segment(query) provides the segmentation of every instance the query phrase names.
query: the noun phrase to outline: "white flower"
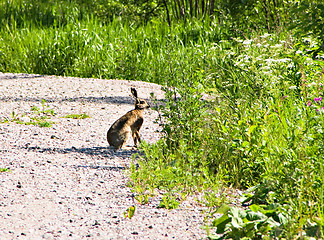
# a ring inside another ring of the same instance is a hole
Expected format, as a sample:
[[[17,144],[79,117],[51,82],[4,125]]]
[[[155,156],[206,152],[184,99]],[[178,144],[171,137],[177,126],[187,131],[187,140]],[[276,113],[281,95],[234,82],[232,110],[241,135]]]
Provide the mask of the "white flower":
[[[262,70],[268,70],[272,69],[268,66],[264,66],[263,68],[262,66]],[[265,71],[265,73],[266,73],[266,72]]]
[[[244,40],[243,43],[245,45],[249,45],[254,41],[252,40],[246,39],[248,40]]]
[[[272,35],[268,33],[265,33],[265,34],[260,37],[262,38],[266,38]]]
[[[310,82],[312,83],[308,84],[308,87],[315,86],[318,84],[315,82]]]
[[[279,59],[278,62],[285,62],[283,63],[288,62],[293,61],[289,58],[282,58],[284,59]]]
[[[272,48],[281,48],[282,46],[282,44],[276,44],[273,46],[270,47]]]
[[[274,59],[265,59],[265,63],[266,61],[268,64],[272,64],[270,63],[277,61]]]

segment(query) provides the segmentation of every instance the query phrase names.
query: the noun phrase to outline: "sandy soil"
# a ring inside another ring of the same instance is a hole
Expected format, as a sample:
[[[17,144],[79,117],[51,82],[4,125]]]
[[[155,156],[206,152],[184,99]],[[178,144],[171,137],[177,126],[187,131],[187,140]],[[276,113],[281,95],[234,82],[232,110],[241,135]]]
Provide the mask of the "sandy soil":
[[[185,202],[176,210],[157,209],[159,197],[152,198],[149,204],[141,205],[134,201],[131,189],[127,187],[128,178],[124,170],[130,166],[132,155],[137,151],[129,150],[114,151],[108,148],[106,133],[112,123],[125,113],[133,108],[134,102],[130,93],[130,87],[136,87],[140,98],[149,99],[151,91],[160,99],[164,97],[159,85],[134,81],[69,78],[64,77],[0,73],[0,122],[10,117],[14,111],[16,115],[30,114],[32,105],[41,108],[41,102],[43,98],[50,109],[54,109],[56,115],[50,120],[55,123],[49,128],[13,123],[0,123],[0,168],[10,168],[10,172],[0,173],[0,239],[171,239],[201,239],[206,237],[205,231],[200,228],[203,223],[202,208],[192,202]],[[149,142],[154,142],[159,138],[158,125],[153,123],[158,114],[152,110],[147,110],[145,114],[145,120],[140,133],[143,139]],[[137,206],[133,219],[125,219],[123,212],[132,205]],[[83,119],[62,118],[68,114],[80,114],[85,112],[91,118]],[[21,119],[28,122],[28,116]]]

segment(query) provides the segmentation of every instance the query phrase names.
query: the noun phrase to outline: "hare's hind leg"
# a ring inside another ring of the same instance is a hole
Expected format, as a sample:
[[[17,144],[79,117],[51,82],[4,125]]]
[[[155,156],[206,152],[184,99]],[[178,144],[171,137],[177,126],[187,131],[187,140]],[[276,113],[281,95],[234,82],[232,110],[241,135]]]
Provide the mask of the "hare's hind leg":
[[[118,132],[114,132],[110,134],[107,134],[107,139],[110,145],[111,146],[116,149],[121,149],[125,147],[126,142],[130,135],[130,132],[128,131],[122,133]]]
[[[119,149],[121,149],[125,148],[126,144],[127,141],[130,135],[130,131],[125,132],[122,136],[121,136]]]

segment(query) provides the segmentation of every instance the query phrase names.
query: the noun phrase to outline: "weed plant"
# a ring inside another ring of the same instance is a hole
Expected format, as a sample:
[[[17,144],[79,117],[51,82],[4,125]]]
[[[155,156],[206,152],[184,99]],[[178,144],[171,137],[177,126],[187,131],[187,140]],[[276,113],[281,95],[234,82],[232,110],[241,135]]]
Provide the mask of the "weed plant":
[[[45,100],[43,98],[41,105],[41,107],[36,106],[32,106],[31,109],[30,113],[26,114],[26,113],[20,115],[13,111],[10,117],[11,118],[4,118],[6,119],[2,122],[14,122],[18,124],[31,125],[37,125],[40,127],[51,127],[53,123],[50,119],[51,117],[55,115],[55,113],[53,109],[52,109],[47,105]]]
[[[65,118],[79,119],[83,119],[90,118],[90,116],[84,113],[80,114],[69,114],[64,117]]]
[[[11,170],[7,168],[0,168],[0,173],[6,172],[10,172]]]

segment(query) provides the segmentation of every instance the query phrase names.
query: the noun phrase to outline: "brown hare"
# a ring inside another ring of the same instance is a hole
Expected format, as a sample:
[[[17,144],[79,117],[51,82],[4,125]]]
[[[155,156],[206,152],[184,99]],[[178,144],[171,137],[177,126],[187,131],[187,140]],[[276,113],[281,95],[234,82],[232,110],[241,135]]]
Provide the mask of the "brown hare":
[[[110,146],[116,149],[120,149],[124,147],[126,142],[130,135],[132,135],[134,142],[135,147],[138,148],[138,142],[141,142],[139,131],[144,121],[143,116],[144,109],[151,107],[144,99],[139,99],[135,88],[131,88],[131,92],[135,99],[135,109],[128,112],[112,124],[110,128],[107,133],[107,139]]]

